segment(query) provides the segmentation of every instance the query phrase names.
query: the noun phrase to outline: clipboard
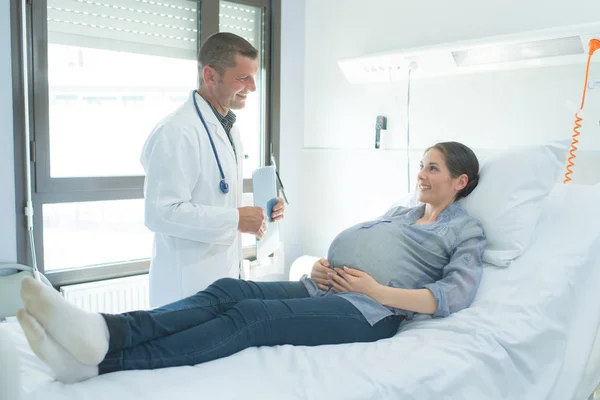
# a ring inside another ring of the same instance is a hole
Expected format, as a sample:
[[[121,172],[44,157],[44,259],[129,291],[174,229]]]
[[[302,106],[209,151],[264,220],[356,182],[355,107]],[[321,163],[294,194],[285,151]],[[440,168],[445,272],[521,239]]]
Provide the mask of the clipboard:
[[[279,228],[278,223],[273,222],[271,216],[274,205],[277,203],[277,194],[276,171],[274,166],[266,166],[255,170],[252,175],[254,206],[263,208],[268,218],[268,222],[267,231],[261,240],[256,240],[257,258],[262,258],[267,257],[274,253],[279,248]]]

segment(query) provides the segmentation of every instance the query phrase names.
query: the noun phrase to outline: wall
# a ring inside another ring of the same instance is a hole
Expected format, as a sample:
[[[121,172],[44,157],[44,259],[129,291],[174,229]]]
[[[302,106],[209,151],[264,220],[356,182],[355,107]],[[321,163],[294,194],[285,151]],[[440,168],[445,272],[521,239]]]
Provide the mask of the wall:
[[[300,201],[298,230],[305,254],[326,255],[328,244],[340,230],[358,221],[375,217],[407,192],[406,115],[406,83],[349,85],[337,64],[337,60],[385,51],[597,21],[600,11],[600,2],[593,0],[577,0],[569,2],[549,2],[545,0],[518,1],[432,0],[426,2],[387,0],[374,1],[348,0],[343,3],[332,0],[305,0],[305,52],[304,131]],[[564,66],[412,81],[411,146],[412,184],[422,149],[438,140],[459,140],[484,153],[489,150],[570,137],[574,113],[565,107],[565,101],[579,104],[583,82],[584,66]],[[588,95],[586,123],[581,148],[600,151],[600,89]],[[382,150],[374,150],[374,124],[377,114],[388,115],[388,130],[382,133]],[[600,66],[597,61],[592,72],[600,78]]]
[[[0,93],[0,262],[16,262],[17,255],[15,225],[16,225],[15,204],[13,125],[11,57],[10,12],[10,2],[4,0],[0,5],[0,85],[3,89]]]
[[[304,253],[298,226],[302,223],[301,211],[301,178],[304,173],[302,166],[302,155],[304,124],[304,31],[305,27],[304,14],[304,0],[282,0],[281,71],[281,132],[280,139],[281,157],[279,167],[283,184],[290,203],[286,209],[285,221],[280,224],[281,230],[281,238],[284,244],[286,275],[291,263]]]

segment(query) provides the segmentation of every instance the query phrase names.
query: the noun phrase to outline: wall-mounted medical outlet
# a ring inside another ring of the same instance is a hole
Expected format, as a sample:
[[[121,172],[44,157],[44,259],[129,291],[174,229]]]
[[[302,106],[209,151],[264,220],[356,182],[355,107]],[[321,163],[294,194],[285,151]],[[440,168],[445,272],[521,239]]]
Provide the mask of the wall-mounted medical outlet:
[[[375,149],[379,149],[380,147],[380,131],[382,130],[386,130],[387,128],[387,119],[384,115],[379,115],[378,117],[377,115],[376,126]]]

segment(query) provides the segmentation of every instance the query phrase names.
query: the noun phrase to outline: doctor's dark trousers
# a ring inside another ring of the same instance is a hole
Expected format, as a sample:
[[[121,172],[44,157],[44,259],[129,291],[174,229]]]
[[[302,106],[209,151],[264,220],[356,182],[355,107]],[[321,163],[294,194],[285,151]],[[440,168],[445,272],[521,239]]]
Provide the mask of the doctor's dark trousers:
[[[401,319],[397,316],[388,316],[372,326],[351,303],[339,296],[310,297],[302,282],[256,282],[225,278],[215,282],[205,290],[187,298],[151,311],[136,311],[116,315],[102,314],[107,324],[110,336],[108,354],[99,366],[99,374],[123,370],[150,369],[197,364],[225,357],[252,346],[299,345],[311,346],[357,342],[370,342],[393,336],[397,332]]]

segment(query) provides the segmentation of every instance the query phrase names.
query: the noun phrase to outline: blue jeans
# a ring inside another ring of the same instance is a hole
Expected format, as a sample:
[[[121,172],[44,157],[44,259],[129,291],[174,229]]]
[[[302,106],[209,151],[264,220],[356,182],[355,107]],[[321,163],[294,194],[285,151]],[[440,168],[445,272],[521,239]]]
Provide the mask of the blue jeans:
[[[301,282],[256,282],[225,278],[215,282],[205,290],[187,298],[151,311],[137,311],[114,315],[102,314],[107,324],[110,337],[108,354],[99,366],[99,374],[123,370],[150,369],[197,364],[225,357],[252,346],[271,346],[287,344],[311,346],[357,342],[371,342],[390,337],[396,333],[402,318],[396,316],[390,316],[371,326],[357,309],[349,302],[340,296],[311,297]]]

